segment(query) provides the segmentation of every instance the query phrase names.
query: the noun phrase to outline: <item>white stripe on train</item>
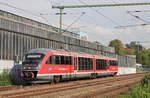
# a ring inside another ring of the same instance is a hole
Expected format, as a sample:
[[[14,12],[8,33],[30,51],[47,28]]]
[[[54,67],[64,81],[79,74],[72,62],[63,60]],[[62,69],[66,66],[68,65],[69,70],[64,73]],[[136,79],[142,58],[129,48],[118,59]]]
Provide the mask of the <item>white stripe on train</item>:
[[[117,72],[119,71],[108,71],[104,72],[80,72],[68,73],[56,73],[52,74],[54,73],[46,74],[37,74],[37,76],[47,76],[60,75],[72,75],[79,74],[83,74],[96,73],[106,73]]]

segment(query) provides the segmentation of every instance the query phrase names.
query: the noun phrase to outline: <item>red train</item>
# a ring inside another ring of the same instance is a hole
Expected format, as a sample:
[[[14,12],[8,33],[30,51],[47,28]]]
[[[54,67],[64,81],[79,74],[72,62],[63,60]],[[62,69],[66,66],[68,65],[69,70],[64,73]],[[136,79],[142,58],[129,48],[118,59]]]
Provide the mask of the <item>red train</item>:
[[[95,55],[88,54],[84,53],[70,52],[62,50],[55,50],[43,48],[39,49],[34,49],[29,51],[25,56],[24,60],[22,64],[22,72],[21,76],[23,79],[23,80],[31,82],[32,81],[53,81],[58,82],[63,79],[79,78],[86,77],[90,77],[94,78],[98,76],[107,75],[113,75],[117,74],[118,70],[118,62],[117,58],[111,57],[107,57]]]

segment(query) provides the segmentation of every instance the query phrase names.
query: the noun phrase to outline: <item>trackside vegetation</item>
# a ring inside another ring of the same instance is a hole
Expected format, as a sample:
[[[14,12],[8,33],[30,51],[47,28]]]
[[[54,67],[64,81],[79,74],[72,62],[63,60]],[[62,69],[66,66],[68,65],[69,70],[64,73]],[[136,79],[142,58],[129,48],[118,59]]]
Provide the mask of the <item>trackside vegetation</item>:
[[[109,44],[109,46],[116,48],[115,49],[116,54],[125,55],[136,55],[136,59],[137,63],[144,65],[149,65],[150,68],[150,58],[149,60],[150,56],[150,48],[147,48],[136,42],[133,42],[135,41],[128,43],[130,44],[124,44],[120,41],[122,40],[115,39],[113,40],[111,40]]]
[[[9,70],[3,70],[2,74],[1,72],[0,75],[0,86],[11,85],[12,85],[12,83]]]
[[[131,89],[132,90],[127,93],[128,94],[120,95],[119,98],[150,98],[150,74],[149,74],[145,75],[145,77],[140,81],[139,85]]]

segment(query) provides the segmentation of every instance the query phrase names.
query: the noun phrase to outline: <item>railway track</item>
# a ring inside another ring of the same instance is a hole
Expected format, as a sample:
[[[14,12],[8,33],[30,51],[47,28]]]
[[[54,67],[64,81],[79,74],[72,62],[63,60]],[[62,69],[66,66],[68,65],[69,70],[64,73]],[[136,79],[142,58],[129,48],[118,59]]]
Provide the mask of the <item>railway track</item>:
[[[17,89],[21,88],[21,86],[16,86],[12,85],[14,86],[11,85],[9,86],[0,86],[0,92],[3,91],[5,91]]]
[[[131,81],[122,85],[118,84],[120,85],[115,85],[111,86],[109,85],[108,87],[96,90],[96,91],[88,93],[87,95],[87,93],[85,94],[73,97],[74,98],[93,98],[94,95],[94,98],[99,98],[103,96],[107,97],[109,97],[107,98],[112,97],[117,94],[128,91],[129,87],[132,85],[136,84],[138,82],[136,81],[132,81],[132,79],[129,80]],[[114,82],[116,82],[115,80]]]
[[[96,93],[102,94],[106,94],[110,92],[109,90],[113,91],[118,90],[121,88],[119,87],[123,88],[125,86],[123,85],[119,85],[114,87],[109,84],[111,84],[115,82],[121,82],[125,79],[129,81],[134,80],[138,80],[140,76],[141,77],[144,76],[145,72],[143,75],[143,73],[139,73],[139,74],[126,75],[122,76],[117,76],[112,78],[108,78],[100,80],[92,80],[88,82],[76,82],[72,84],[68,84],[70,83],[63,85],[57,85],[51,86],[41,87],[34,89],[30,90],[18,91],[10,93],[1,94],[0,96],[2,97],[13,98],[23,98],[28,97],[41,95],[50,94],[57,92],[65,91],[81,88],[87,87],[91,87],[97,85],[104,85],[109,86],[105,89],[102,89],[99,91],[92,92],[92,95],[91,93],[87,94],[82,94],[84,95],[80,96],[77,97],[84,98],[88,96],[90,96],[99,95]],[[132,82],[127,82],[129,83],[124,85],[129,85],[134,84],[138,81],[134,82],[136,81]]]

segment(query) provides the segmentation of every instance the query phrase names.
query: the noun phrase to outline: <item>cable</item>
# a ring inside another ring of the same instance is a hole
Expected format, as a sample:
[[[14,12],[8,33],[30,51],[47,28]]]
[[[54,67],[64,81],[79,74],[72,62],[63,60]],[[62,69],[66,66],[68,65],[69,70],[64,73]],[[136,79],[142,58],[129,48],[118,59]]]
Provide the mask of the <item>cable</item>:
[[[64,12],[63,15],[67,15],[65,14],[69,15],[67,14],[72,15],[77,15],[81,13],[82,12],[78,12],[72,13],[73,12],[70,13],[66,12],[68,13]],[[40,13],[40,15],[59,15],[61,13],[47,13],[43,14],[45,13]]]
[[[146,23],[150,23],[147,21],[146,21],[138,16],[137,15],[133,15],[132,13],[128,11],[127,13],[132,16],[138,19],[139,20],[140,20]]]
[[[143,26],[150,25],[150,23],[148,24],[139,24],[131,25],[121,26],[117,26],[114,28],[123,28],[130,27]]]
[[[57,2],[56,4],[55,0],[49,0],[50,2],[56,5],[60,5],[66,1],[64,0],[63,1],[61,0],[61,2]]]
[[[146,13],[150,12],[150,10],[136,10],[134,11],[127,11],[127,13],[133,13],[131,14],[136,13],[148,12]],[[148,16],[146,15],[148,18],[149,16],[148,14]]]
[[[85,14],[85,12],[81,12],[83,13],[76,19],[65,29],[63,33],[66,31],[74,24]]]
[[[49,20],[41,15],[41,19],[42,17],[48,24],[53,25],[48,21]]]
[[[39,17],[45,20],[46,20],[46,22],[52,26],[52,23],[48,22],[48,21],[45,17],[41,16],[44,14],[39,13],[39,15],[33,13],[29,11],[19,8],[18,8],[6,3],[0,2],[0,4],[10,7],[15,9],[20,10],[24,12],[32,15],[35,16]],[[62,25],[67,26],[67,25],[62,24]],[[55,27],[54,26],[54,28],[55,28]]]
[[[37,15],[29,11],[19,8],[16,7],[6,3],[0,2],[0,4],[13,8],[20,10],[24,12],[29,13],[35,16],[37,16]],[[38,15],[38,17],[39,17],[39,16]]]
[[[114,24],[119,26],[119,24],[107,16],[103,14],[97,10],[94,9],[94,8],[90,8],[98,14],[102,16],[110,21]],[[77,0],[83,4],[87,5],[88,4],[80,0]]]
[[[46,20],[46,22],[50,23],[51,26],[51,23],[47,21],[47,19],[46,18],[41,16],[41,15],[36,14],[26,10],[16,7],[6,3],[0,2],[0,4],[10,7],[15,9],[20,10],[24,12],[32,15],[35,16],[39,17],[45,20]],[[41,14],[40,12],[39,14]]]
[[[134,10],[136,11],[126,11],[129,13],[133,13],[146,12],[150,12],[150,10],[140,10],[142,11],[138,10]]]
[[[146,21],[138,16],[131,14],[133,12],[142,12],[140,11],[127,11],[128,14],[138,19],[139,20],[144,21],[142,22],[146,22],[142,24],[128,25],[124,26],[118,26],[114,28],[123,28],[130,27],[143,26],[150,25],[150,22]]]

